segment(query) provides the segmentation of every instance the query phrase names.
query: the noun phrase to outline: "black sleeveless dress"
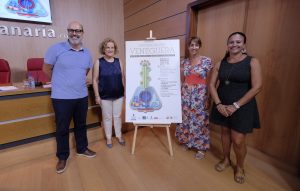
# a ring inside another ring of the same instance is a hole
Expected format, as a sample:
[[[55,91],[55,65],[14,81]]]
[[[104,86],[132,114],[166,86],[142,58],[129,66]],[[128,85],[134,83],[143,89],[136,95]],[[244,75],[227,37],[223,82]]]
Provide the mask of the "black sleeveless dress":
[[[248,56],[240,62],[234,63],[228,63],[225,59],[221,62],[219,70],[219,76],[218,76],[220,83],[217,89],[218,95],[223,105],[230,105],[237,101],[247,93],[251,87],[251,66],[250,64],[252,57]],[[254,97],[246,104],[242,106],[235,112],[230,116],[226,117],[219,113],[214,103],[210,117],[210,121],[215,124],[230,128],[238,132],[243,133],[251,133],[254,128],[260,128],[259,116],[256,101]]]

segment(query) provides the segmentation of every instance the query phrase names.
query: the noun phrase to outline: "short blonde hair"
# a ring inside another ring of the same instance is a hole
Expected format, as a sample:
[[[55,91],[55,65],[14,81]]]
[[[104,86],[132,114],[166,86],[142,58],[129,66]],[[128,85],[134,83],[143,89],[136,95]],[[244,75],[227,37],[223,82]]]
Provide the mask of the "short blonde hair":
[[[118,52],[118,47],[115,41],[111,38],[107,38],[105,39],[100,43],[99,47],[99,51],[103,56],[105,53],[105,49],[108,43],[111,42],[114,44],[115,52],[113,53],[117,54]]]

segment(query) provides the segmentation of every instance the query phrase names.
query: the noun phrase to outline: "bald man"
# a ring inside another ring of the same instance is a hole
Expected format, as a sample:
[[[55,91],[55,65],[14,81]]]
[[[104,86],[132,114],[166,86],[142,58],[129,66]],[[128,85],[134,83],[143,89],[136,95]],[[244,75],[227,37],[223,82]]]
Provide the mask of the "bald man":
[[[46,52],[44,61],[45,63],[43,69],[46,74],[50,77],[52,86],[51,98],[55,114],[57,151],[56,154],[58,161],[56,168],[56,173],[61,173],[65,171],[67,164],[67,160],[70,154],[69,143],[69,128],[72,118],[74,122],[74,133],[75,137],[77,154],[88,157],[95,157],[96,153],[88,148],[87,132],[86,127],[86,121],[88,106],[88,92],[86,84],[86,75],[92,67],[92,59],[90,51],[83,47],[82,41],[84,32],[82,24],[76,21],[74,21],[69,24],[67,29],[68,35],[68,41],[58,43],[50,47]]]

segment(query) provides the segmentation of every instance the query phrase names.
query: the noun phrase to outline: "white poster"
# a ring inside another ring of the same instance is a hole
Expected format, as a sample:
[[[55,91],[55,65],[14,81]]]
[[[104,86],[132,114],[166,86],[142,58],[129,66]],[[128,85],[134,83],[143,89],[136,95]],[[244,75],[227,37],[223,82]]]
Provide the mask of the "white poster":
[[[157,124],[180,123],[182,122],[181,106],[180,71],[180,55],[179,40],[149,40],[147,41],[127,41],[126,44],[126,122],[131,122],[139,124]]]

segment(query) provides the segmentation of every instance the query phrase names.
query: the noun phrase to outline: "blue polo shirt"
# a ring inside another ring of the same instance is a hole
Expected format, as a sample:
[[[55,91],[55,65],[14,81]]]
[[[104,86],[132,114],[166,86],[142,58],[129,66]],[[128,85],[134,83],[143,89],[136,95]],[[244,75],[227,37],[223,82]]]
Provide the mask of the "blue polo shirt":
[[[68,41],[58,43],[50,47],[47,51],[44,59],[45,63],[53,65],[52,78],[51,80],[52,84],[52,89],[51,98],[60,99],[76,99],[86,97],[88,94],[86,82],[86,76],[87,70],[92,68],[93,64],[91,54],[89,50],[83,47],[80,51],[73,50]]]

